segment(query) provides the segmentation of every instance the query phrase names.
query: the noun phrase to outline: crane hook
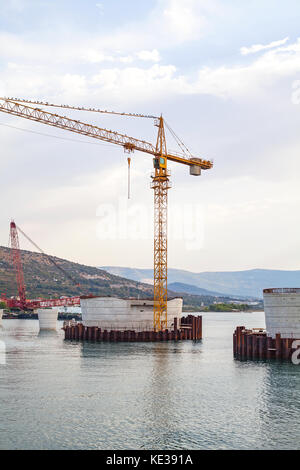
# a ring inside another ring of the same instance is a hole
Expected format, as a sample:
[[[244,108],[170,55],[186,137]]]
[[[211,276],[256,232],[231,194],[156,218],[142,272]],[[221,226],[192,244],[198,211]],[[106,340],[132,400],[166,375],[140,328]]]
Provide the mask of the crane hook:
[[[131,159],[129,156],[127,160],[128,160],[128,199],[130,199],[130,171]]]

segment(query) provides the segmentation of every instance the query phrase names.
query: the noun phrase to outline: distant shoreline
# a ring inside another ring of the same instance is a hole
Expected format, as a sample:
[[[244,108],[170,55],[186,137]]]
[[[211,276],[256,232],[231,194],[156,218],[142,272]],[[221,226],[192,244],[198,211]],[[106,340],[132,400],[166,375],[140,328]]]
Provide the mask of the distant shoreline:
[[[19,319],[26,320],[38,320],[38,314],[27,314],[21,313],[23,314],[9,315],[3,315],[2,319],[5,320],[21,320]],[[81,321],[82,319],[81,315],[75,314],[71,314],[67,315],[63,314],[58,314],[58,320],[60,321],[65,320],[69,320],[74,319],[78,321]]]

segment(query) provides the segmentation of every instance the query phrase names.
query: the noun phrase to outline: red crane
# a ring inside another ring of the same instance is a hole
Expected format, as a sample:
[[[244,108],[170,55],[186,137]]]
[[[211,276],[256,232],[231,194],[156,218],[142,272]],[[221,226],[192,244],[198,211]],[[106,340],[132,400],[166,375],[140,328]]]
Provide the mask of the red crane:
[[[59,299],[42,299],[30,300],[26,299],[26,293],[21,255],[18,234],[18,230],[43,254],[47,256],[23,231],[19,229],[14,221],[11,221],[10,226],[10,243],[12,252],[13,266],[15,270],[17,283],[18,294],[18,298],[8,299],[3,295],[1,300],[5,301],[9,308],[15,308],[23,310],[30,310],[38,308],[42,308],[60,306],[76,306],[80,305],[80,296],[68,298],[66,297]],[[63,272],[65,276],[69,278],[76,286],[80,286],[69,273],[66,273],[64,269],[55,262],[49,255],[48,258],[56,267],[58,269]]]
[[[10,226],[10,242],[12,251],[13,265],[15,269],[16,275],[19,301],[23,307],[26,305],[26,294],[25,287],[23,270],[20,251],[18,234],[16,225],[14,221],[11,221]]]

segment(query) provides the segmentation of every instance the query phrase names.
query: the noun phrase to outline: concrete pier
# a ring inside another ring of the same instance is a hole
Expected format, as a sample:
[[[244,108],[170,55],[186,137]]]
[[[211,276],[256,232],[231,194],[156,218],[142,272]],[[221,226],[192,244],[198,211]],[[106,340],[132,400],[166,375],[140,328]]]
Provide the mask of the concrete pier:
[[[274,339],[279,332],[283,338],[300,338],[300,288],[275,288],[273,289],[265,289],[263,293],[264,297],[264,304],[266,323],[267,336]]]
[[[57,329],[58,308],[46,308],[44,309],[37,309],[40,330],[45,330],[52,331]]]
[[[153,311],[154,301],[150,299],[123,299],[115,297],[95,297],[91,298],[82,296],[81,298],[82,322],[85,327],[97,327],[103,330],[115,330],[119,331],[123,330],[142,331],[146,331],[152,329],[153,325]],[[173,298],[168,300],[167,306],[168,312],[167,328],[170,330],[173,328],[174,318],[181,318],[182,314],[183,298]]]

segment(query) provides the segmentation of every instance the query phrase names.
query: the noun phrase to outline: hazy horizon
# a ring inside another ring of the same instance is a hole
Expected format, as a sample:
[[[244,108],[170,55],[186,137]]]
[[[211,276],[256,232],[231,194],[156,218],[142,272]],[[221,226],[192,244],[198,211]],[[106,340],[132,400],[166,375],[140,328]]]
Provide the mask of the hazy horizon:
[[[219,270],[214,270],[196,271],[188,269],[178,267],[168,266],[168,270],[174,270],[185,271],[197,274],[201,273],[212,272],[210,273],[217,272],[221,273],[224,272],[235,272],[258,271],[276,271],[295,272],[300,271],[300,269],[289,269],[279,268],[257,267],[247,269]],[[138,270],[153,270],[153,267],[148,266],[148,267],[133,266],[117,265],[97,265],[80,262],[75,259],[66,258],[62,256],[58,256],[52,253],[45,253],[45,255],[55,258],[62,259],[67,261],[89,266],[94,267],[105,270],[105,268],[114,268]],[[39,251],[27,248],[28,249],[19,248],[23,251],[44,255],[40,252]],[[8,246],[0,245],[0,248],[9,248]]]

